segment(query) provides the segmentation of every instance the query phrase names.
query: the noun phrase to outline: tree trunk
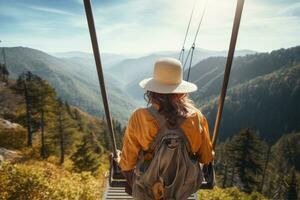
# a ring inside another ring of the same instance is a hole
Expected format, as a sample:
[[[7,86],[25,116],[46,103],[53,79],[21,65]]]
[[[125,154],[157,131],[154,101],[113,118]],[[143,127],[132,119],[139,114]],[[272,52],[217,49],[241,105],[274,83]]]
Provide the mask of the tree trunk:
[[[27,145],[28,147],[32,147],[32,122],[31,117],[32,119],[31,115],[32,111],[31,110],[31,105],[30,98],[28,94],[28,90],[26,81],[24,81],[24,93],[25,97],[26,111],[27,128],[28,137],[27,138]]]
[[[42,107],[41,112],[41,118],[40,122],[41,134],[41,156],[44,160],[46,157],[46,153],[45,144],[44,129],[44,110]]]
[[[265,177],[269,161],[270,154],[271,148],[271,146],[268,147],[268,148],[266,160],[263,173],[261,184],[259,189],[257,190],[261,193],[262,193],[265,180]]]
[[[234,177],[235,169],[233,166],[232,170],[230,182],[230,186],[231,188],[234,184]]]
[[[222,184],[222,188],[225,188],[226,186],[227,179],[228,173],[228,165],[226,160],[225,164],[224,175],[223,183]]]
[[[60,164],[62,165],[64,162],[64,153],[65,155],[64,148],[64,136],[62,121],[62,113],[60,110],[59,115],[59,127],[60,143]],[[62,109],[61,107],[60,109]]]

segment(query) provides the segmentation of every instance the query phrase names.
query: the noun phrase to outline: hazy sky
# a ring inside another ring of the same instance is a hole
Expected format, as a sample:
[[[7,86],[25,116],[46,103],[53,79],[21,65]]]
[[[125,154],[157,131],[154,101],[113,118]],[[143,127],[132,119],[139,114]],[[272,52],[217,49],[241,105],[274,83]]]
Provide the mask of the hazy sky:
[[[133,53],[146,53],[165,50],[180,50],[188,20],[194,0],[92,0],[101,52],[108,52],[128,54]],[[78,51],[90,52],[91,48],[83,5],[81,0],[0,0],[0,40],[3,41],[0,46],[27,46],[49,52]],[[300,0],[245,0],[245,4],[237,46],[238,49],[250,49],[260,51],[268,51],[279,48],[300,45]],[[228,48],[233,19],[237,0],[208,0],[208,5],[197,43],[197,47],[218,50],[223,50]],[[197,5],[189,38],[194,38],[195,30],[201,14],[205,0],[196,0]],[[187,47],[191,44],[188,42]]]

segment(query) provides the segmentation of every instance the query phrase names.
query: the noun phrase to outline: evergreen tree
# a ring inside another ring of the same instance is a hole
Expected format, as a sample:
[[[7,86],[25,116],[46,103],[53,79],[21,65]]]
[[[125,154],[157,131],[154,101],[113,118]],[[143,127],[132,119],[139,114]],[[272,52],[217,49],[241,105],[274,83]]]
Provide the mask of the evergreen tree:
[[[95,143],[94,145],[91,141],[91,135],[85,135],[81,144],[79,146],[78,144],[77,150],[71,157],[74,163],[74,171],[78,172],[85,171],[89,171],[93,173],[95,173],[99,167],[101,162],[98,154],[94,151],[96,151]]]
[[[125,133],[125,128],[122,128],[122,126],[120,122],[114,119],[113,120],[113,124],[116,140],[116,145],[118,149],[122,148],[123,141],[124,131]]]
[[[65,155],[66,153],[71,152],[71,148],[74,144],[74,141],[78,140],[79,135],[83,134],[79,132],[77,123],[72,117],[69,113],[71,112],[71,109],[59,99],[58,100],[58,105],[56,110],[57,120],[56,128],[57,132],[58,133],[56,137],[58,140],[59,148],[60,160],[60,164],[63,164],[65,159]]]
[[[288,183],[286,182],[286,178],[284,173],[280,173],[277,177],[275,182],[276,186],[275,187],[275,191],[272,199],[278,200],[285,199],[286,199],[287,189],[288,191],[287,187],[288,189]]]
[[[44,159],[48,157],[50,153],[50,146],[47,146],[47,142],[45,136],[46,126],[48,130],[52,128],[55,124],[49,124],[54,121],[55,121],[54,109],[57,105],[56,97],[56,93],[54,89],[45,81],[41,79],[39,79],[37,84],[33,85],[36,87],[32,88],[34,96],[33,100],[34,104],[34,108],[36,109],[37,114],[40,118],[40,122],[41,144],[41,157]]]
[[[299,172],[300,144],[300,133],[293,133],[291,134],[287,134],[282,136],[277,142],[277,143],[272,146],[271,151],[271,157],[270,162],[272,167],[271,170],[270,175],[272,178],[271,184],[268,188],[268,190],[271,190],[271,197],[274,199],[286,199],[289,195],[289,190],[294,187],[291,187],[292,177],[287,175],[291,174],[291,175],[295,172]],[[294,177],[297,178],[297,176]]]
[[[229,178],[230,178],[229,174],[231,165],[230,162],[229,158],[226,152],[226,148],[228,144],[229,140],[225,141],[225,142],[218,145],[215,151],[216,155],[215,159],[214,160],[215,164],[215,168],[219,183],[222,188],[226,188],[228,186],[229,182]]]
[[[81,115],[78,109],[75,109],[74,112],[74,118],[77,122],[79,127],[79,131],[84,132],[85,132],[87,127],[86,127],[85,123],[84,123]]]
[[[256,134],[248,129],[244,129],[238,134],[233,137],[230,143],[227,147],[227,152],[230,159],[233,165],[233,170],[237,177],[241,185],[238,185],[243,191],[248,192],[255,190],[259,181],[257,177],[262,174],[263,164],[264,164],[263,160],[264,160],[262,156],[264,151],[264,144],[260,140]]]
[[[64,104],[66,108],[69,115],[73,118],[73,116],[71,108],[68,102],[66,100]]]
[[[297,183],[295,171],[293,171],[292,174],[290,182],[288,188],[287,195],[287,199],[290,200],[296,200],[298,199],[297,188]]]
[[[50,137],[46,138],[45,134],[48,130],[53,129],[55,118],[54,110],[57,105],[56,98],[56,93],[54,89],[44,80],[29,71],[20,75],[17,81],[17,86],[18,90],[24,94],[25,103],[26,107],[26,117],[28,133],[28,146],[32,146],[33,131],[40,131],[41,135],[40,134],[41,148],[40,153],[42,158],[44,159],[48,156],[49,152],[49,146],[50,145],[46,146],[47,140],[49,144],[52,142],[48,141]]]
[[[265,162],[263,173],[262,178],[261,184],[259,189],[257,190],[260,192],[264,191],[263,190],[264,185],[265,181],[265,179],[266,175],[269,162],[270,158],[271,148],[271,146],[268,146],[268,149]]]
[[[6,64],[1,64],[0,62],[0,79],[2,82],[6,82],[6,83],[8,82],[9,72],[7,68]]]
[[[32,147],[32,141],[33,133],[37,127],[38,122],[34,118],[34,102],[33,97],[34,99],[34,94],[33,90],[34,86],[39,79],[39,77],[34,75],[29,71],[28,72],[24,72],[18,77],[17,82],[17,87],[18,91],[22,93],[24,96],[26,112],[26,125],[28,134],[27,141],[27,145],[28,147]]]
[[[59,99],[58,102],[58,129],[60,141],[60,164],[63,164],[64,162],[65,151],[65,147],[64,142],[65,144],[65,139],[63,127],[63,106],[61,101]]]

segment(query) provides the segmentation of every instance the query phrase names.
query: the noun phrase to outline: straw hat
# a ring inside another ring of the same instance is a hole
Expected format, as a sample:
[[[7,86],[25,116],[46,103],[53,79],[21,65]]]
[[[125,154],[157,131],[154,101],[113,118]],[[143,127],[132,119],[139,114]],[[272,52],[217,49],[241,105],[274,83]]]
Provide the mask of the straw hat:
[[[188,93],[193,92],[197,90],[197,86],[194,84],[183,80],[183,71],[181,62],[179,60],[172,58],[163,58],[156,61],[154,68],[153,76],[154,77],[145,79],[138,84],[144,89],[148,91],[150,91],[158,93]]]

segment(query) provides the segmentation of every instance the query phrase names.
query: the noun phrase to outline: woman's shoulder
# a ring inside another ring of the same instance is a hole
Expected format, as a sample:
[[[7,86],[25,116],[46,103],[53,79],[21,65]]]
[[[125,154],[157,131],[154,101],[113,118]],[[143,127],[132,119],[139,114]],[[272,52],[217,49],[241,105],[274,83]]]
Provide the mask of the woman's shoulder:
[[[188,109],[189,111],[189,117],[191,117],[194,118],[192,117],[202,118],[203,116],[202,112],[197,108],[193,106],[194,107],[192,107]]]
[[[131,124],[135,126],[135,127],[139,126],[140,127],[151,127],[155,125],[155,126],[157,125],[156,122],[155,118],[148,112],[147,108],[138,108],[133,111],[129,121],[129,124]]]
[[[148,118],[152,118],[152,116],[148,111],[148,109],[143,107],[138,107],[140,108],[136,108],[133,112],[132,111],[131,118],[135,119],[139,118],[137,119]]]
[[[132,113],[132,116],[136,116],[141,115],[147,113],[147,108],[142,107],[138,107],[140,108],[136,108]]]

